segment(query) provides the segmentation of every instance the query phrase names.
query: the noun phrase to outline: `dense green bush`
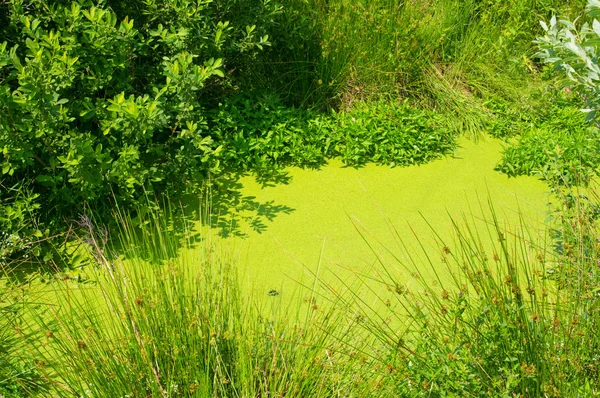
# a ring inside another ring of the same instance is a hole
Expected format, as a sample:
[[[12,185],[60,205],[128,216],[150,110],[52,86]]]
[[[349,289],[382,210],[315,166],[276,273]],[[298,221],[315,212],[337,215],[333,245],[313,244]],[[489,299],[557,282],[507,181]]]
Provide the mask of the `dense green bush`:
[[[284,106],[277,96],[269,95],[264,93],[234,97],[208,113],[208,123],[216,139],[223,146],[220,159],[228,171],[249,171],[264,172],[274,168],[290,165],[303,166],[315,166],[322,165],[327,157],[332,155],[330,149],[334,122],[326,116],[313,112]]]
[[[335,128],[333,149],[347,165],[360,165],[370,161],[393,166],[404,166],[414,164],[421,164],[438,158],[443,154],[451,153],[455,148],[454,135],[442,126],[441,120],[437,118],[433,112],[414,108],[406,102],[382,102],[358,104],[351,111],[339,113],[335,115],[336,124]]]
[[[5,42],[0,49],[0,63],[3,77],[0,97],[1,111],[2,174],[9,180],[33,179],[43,190],[45,200],[66,207],[86,201],[92,202],[106,198],[112,191],[120,198],[133,201],[143,188],[191,180],[188,174],[212,169],[216,147],[208,132],[203,129],[204,117],[199,101],[202,89],[208,81],[224,78],[223,52],[236,50],[239,55],[252,57],[255,51],[267,42],[266,36],[257,39],[252,25],[241,35],[225,21],[218,21],[205,4],[187,11],[188,5],[170,1],[159,7],[153,2],[139,3],[141,15],[145,15],[149,23],[139,26],[128,18],[118,21],[116,14],[104,8],[92,6],[83,7],[76,3],[69,6],[53,6],[50,13],[19,7],[16,1],[11,16],[13,21],[21,30],[19,41],[9,49]],[[167,29],[160,22],[160,17],[172,19]]]
[[[563,86],[567,86],[585,99],[587,112],[589,121],[598,119],[597,113],[600,108],[599,96],[600,92],[600,66],[598,62],[598,51],[600,44],[600,22],[596,19],[600,14],[600,2],[596,0],[587,0],[586,16],[591,22],[584,22],[579,30],[571,20],[564,19],[558,20],[556,16],[552,17],[548,25],[544,20],[540,22],[544,30],[545,35],[537,38],[536,42],[538,46],[539,51],[536,55],[544,62],[553,66],[556,72],[559,72],[563,81]]]
[[[596,125],[586,125],[586,122],[597,120],[599,80],[598,75],[600,71],[597,60],[597,54],[600,32],[600,23],[595,19],[584,23],[580,30],[576,28],[575,23],[568,20],[558,20],[554,15],[549,23],[541,22],[545,35],[536,39],[538,49],[537,58],[552,66],[554,74],[560,74],[560,86],[575,94],[566,102],[563,94],[558,96],[559,101],[549,108],[549,112],[541,112],[536,119],[530,121],[530,127],[521,124],[523,131],[519,141],[505,149],[502,160],[497,169],[511,176],[539,174],[555,187],[581,183],[586,184],[592,176],[598,174],[600,161],[600,133]],[[600,3],[594,0],[589,0],[586,11],[586,18],[593,18],[600,15]],[[584,107],[585,117],[573,106]]]
[[[0,266],[4,266],[10,259],[13,252],[23,252],[27,249],[38,250],[40,249],[36,242],[39,238],[43,237],[45,231],[38,229],[36,224],[37,212],[41,205],[36,200],[39,195],[31,192],[21,184],[17,184],[11,187],[5,187],[0,184],[0,188],[3,190],[2,201],[0,207]]]
[[[275,3],[258,1],[242,2],[234,0],[211,2],[183,1],[105,2],[11,1],[1,6],[9,11],[2,14],[7,23],[0,28],[5,43],[0,43],[0,171],[2,188],[0,218],[3,233],[20,236],[25,218],[47,220],[71,215],[86,203],[99,208],[113,197],[131,205],[149,192],[170,189],[173,193],[197,187],[209,172],[218,172],[220,148],[207,129],[203,104],[244,83],[244,75],[255,60],[257,52],[270,44],[263,25],[268,25],[279,9]],[[26,189],[17,189],[20,182],[25,182]],[[3,250],[9,245],[2,241]]]
[[[442,126],[442,121],[432,112],[415,108],[406,102],[388,101],[362,103],[350,111],[325,115],[309,111],[285,107],[275,96],[239,97],[225,103],[208,115],[209,125],[223,147],[221,156],[224,164],[238,171],[250,170],[259,171],[287,165],[306,167],[322,165],[328,158],[339,158],[348,166],[359,166],[371,162],[393,166],[402,166],[425,163],[453,151],[455,147],[455,137]]]
[[[539,175],[553,185],[570,185],[580,183],[587,183],[592,176],[598,174],[600,162],[600,132],[597,127],[585,124],[585,115],[577,109],[572,107],[554,107],[554,116],[524,131],[517,142],[505,148],[501,162],[497,165],[496,169],[510,176],[527,175]]]

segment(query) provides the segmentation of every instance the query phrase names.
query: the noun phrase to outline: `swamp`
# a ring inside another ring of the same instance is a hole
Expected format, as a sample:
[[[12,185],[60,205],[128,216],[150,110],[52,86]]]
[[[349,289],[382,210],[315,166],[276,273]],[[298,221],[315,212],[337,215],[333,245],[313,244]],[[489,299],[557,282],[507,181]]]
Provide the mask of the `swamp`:
[[[9,397],[262,397],[600,397],[600,4],[599,0],[0,0],[0,398]]]

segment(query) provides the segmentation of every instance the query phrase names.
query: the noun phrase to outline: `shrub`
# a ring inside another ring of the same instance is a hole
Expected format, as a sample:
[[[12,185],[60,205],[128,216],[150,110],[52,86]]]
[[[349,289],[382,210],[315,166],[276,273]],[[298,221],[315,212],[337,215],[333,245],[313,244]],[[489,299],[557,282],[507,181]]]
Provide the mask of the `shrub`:
[[[568,86],[586,101],[587,121],[597,120],[597,112],[600,108],[600,67],[598,63],[598,49],[600,42],[600,22],[594,18],[600,16],[600,3],[596,0],[589,0],[586,10],[587,16],[592,19],[591,23],[585,22],[578,31],[574,22],[567,20],[558,20],[554,15],[548,25],[545,21],[540,22],[545,32],[544,36],[538,37],[536,41],[539,51],[536,55],[543,61],[554,66],[556,72],[560,72],[563,76],[563,86]]]
[[[220,143],[223,163],[233,170],[244,171],[253,170],[258,172],[289,165],[304,167],[322,166],[328,158],[339,158],[348,166],[359,166],[371,162],[393,166],[404,166],[429,162],[453,151],[456,145],[454,136],[442,127],[442,121],[432,112],[415,108],[407,102],[371,102],[358,105],[350,111],[325,115],[311,111],[285,107],[277,97],[268,95],[260,97],[238,97],[225,102],[208,117],[210,127]]]
[[[585,116],[578,110],[571,107],[565,108],[554,108],[555,112],[553,117],[523,132],[517,143],[510,145],[504,150],[501,162],[497,165],[496,169],[510,176],[527,175],[539,175],[553,186],[570,185],[581,183],[586,184],[591,177],[598,174],[600,161],[600,132],[597,127],[586,125]]]
[[[39,229],[36,223],[38,216],[38,212],[40,205],[36,200],[40,194],[33,193],[21,184],[18,183],[11,187],[0,186],[3,192],[2,203],[0,207],[0,268],[7,268],[16,253],[24,254],[29,249],[39,254],[42,247],[36,242],[41,238],[49,233]]]
[[[336,125],[333,135],[334,142],[333,149],[346,165],[362,165],[369,161],[392,166],[403,166],[426,163],[454,150],[456,146],[453,134],[441,126],[441,120],[437,118],[433,112],[418,109],[409,105],[407,101],[403,102],[392,102],[367,103],[358,105],[350,111],[335,114]]]
[[[219,147],[206,126],[204,105],[247,81],[244,77],[259,51],[270,44],[265,30],[278,10],[276,2],[248,1],[177,1],[165,0],[129,2],[84,0],[75,2],[37,0],[25,3],[19,0],[2,2],[2,20],[0,50],[0,177],[4,188],[0,192],[0,221],[4,231],[17,241],[29,233],[23,228],[23,217],[30,217],[29,224],[39,221],[42,229],[56,230],[50,223],[82,210],[85,203],[100,211],[115,197],[123,204],[143,206],[145,194],[167,190],[174,194],[196,189],[208,174],[219,172]],[[8,244],[3,236],[3,251]]]
[[[1,119],[2,175],[12,181],[29,178],[46,200],[60,208],[67,208],[83,201],[98,202],[113,194],[124,200],[136,200],[143,188],[168,185],[184,187],[198,181],[189,177],[213,169],[217,146],[205,128],[202,108],[198,103],[203,87],[225,77],[223,53],[247,54],[249,58],[261,47],[268,44],[266,35],[258,39],[254,26],[239,34],[240,28],[219,20],[209,2],[198,7],[168,1],[161,3],[140,1],[137,15],[144,16],[147,23],[142,25],[127,17],[119,22],[115,13],[102,5],[45,5],[39,2],[32,8],[13,2],[11,21],[21,29],[18,43],[9,48],[5,42],[0,47],[0,65],[2,69],[0,95]],[[160,22],[169,21],[167,28]]]
[[[314,167],[324,164],[326,158],[332,156],[331,146],[334,123],[330,118],[315,112],[284,106],[278,96],[263,93],[233,97],[209,112],[208,121],[210,128],[217,140],[222,146],[220,159],[223,167],[230,171],[237,172],[254,171],[260,173],[290,165],[305,167]]]

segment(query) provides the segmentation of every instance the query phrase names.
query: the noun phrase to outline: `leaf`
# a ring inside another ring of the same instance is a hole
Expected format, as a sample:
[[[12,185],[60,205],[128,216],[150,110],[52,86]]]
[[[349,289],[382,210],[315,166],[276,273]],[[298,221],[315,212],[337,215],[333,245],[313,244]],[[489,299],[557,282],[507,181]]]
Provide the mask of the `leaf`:
[[[595,18],[592,24],[593,30],[596,34],[598,36],[600,36],[600,22],[597,20]]]
[[[39,175],[36,177],[36,181],[41,182],[39,183],[45,184],[49,183],[53,181],[53,177],[46,175]]]
[[[596,111],[594,110],[587,110],[587,114],[585,120],[585,121],[589,123],[590,122],[594,121],[596,118]]]
[[[600,46],[600,38],[592,38],[594,39],[589,39],[583,42],[582,45],[584,47],[591,47]]]

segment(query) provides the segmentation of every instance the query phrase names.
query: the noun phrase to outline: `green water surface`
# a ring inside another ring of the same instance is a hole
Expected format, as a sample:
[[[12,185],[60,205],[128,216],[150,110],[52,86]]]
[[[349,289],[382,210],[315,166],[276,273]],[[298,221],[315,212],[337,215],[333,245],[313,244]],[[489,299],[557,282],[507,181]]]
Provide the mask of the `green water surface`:
[[[527,225],[535,228],[542,226],[548,214],[550,196],[548,186],[535,177],[510,178],[493,170],[501,156],[502,142],[487,137],[475,143],[466,139],[461,140],[459,149],[455,155],[425,165],[400,168],[372,165],[357,169],[345,167],[335,160],[318,170],[288,169],[289,183],[265,187],[251,177],[243,177],[240,193],[259,205],[251,210],[232,210],[233,217],[239,224],[240,236],[232,238],[245,280],[263,295],[272,290],[284,293],[301,283],[310,284],[314,272],[327,279],[350,276],[354,272],[369,272],[378,266],[374,253],[366,244],[356,227],[394,252],[401,252],[398,241],[390,229],[390,224],[416,257],[417,261],[423,261],[424,255],[413,235],[419,236],[432,258],[439,257],[429,224],[442,236],[449,235],[452,226],[450,216],[461,219],[465,214],[479,223],[480,205],[487,209],[487,199],[491,198],[496,212],[503,224],[510,228],[519,225],[519,211]]]

